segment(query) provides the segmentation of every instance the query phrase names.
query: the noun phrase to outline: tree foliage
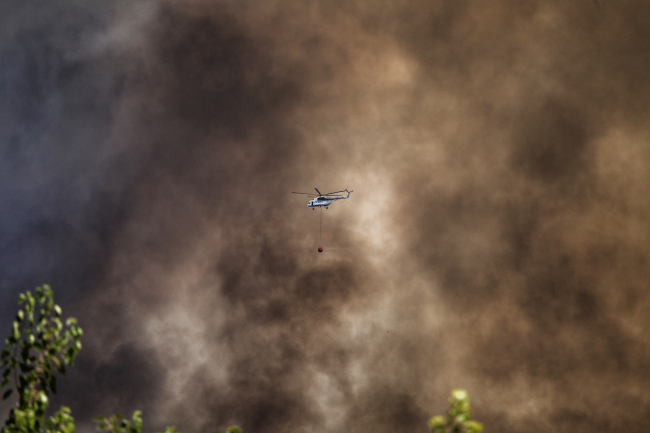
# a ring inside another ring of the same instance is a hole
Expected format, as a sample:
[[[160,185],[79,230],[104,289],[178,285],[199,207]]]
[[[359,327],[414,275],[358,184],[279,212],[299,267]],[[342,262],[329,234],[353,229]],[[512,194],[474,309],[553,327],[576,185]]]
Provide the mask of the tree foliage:
[[[97,429],[99,432],[122,433],[140,433],[142,428],[142,424],[141,411],[137,410],[133,414],[132,421],[125,420],[122,415],[118,414],[113,415],[107,418],[105,417],[97,417],[92,420],[97,424]],[[168,433],[166,429],[165,433]],[[172,431],[175,433],[175,430]]]
[[[52,290],[46,285],[36,289],[35,296],[29,291],[19,296],[19,308],[12,325],[12,332],[5,342],[5,348],[0,355],[0,367],[3,371],[0,389],[8,388],[3,394],[3,399],[7,398],[15,391],[17,395],[17,406],[11,410],[1,433],[17,432],[40,432],[44,428],[49,432],[65,432],[74,431],[73,421],[69,409],[64,407],[45,423],[45,412],[49,404],[49,392],[56,393],[56,373],[65,374],[67,366],[71,365],[81,349],[82,330],[78,327],[74,318],[67,319],[64,324],[61,319],[62,309],[54,303]]]
[[[433,433],[480,433],[484,430],[482,424],[471,420],[471,414],[469,397],[466,391],[462,389],[456,389],[451,392],[449,399],[450,406],[447,412],[447,417],[439,415],[431,418],[428,424]]]

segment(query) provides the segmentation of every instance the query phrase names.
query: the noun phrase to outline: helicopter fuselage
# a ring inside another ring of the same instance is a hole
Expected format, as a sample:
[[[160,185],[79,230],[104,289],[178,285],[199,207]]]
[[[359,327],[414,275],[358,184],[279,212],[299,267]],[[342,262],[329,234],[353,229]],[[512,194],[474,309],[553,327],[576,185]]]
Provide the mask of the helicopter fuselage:
[[[339,199],[344,197],[337,198],[333,198],[317,197],[317,198],[310,200],[308,204],[308,207],[313,207],[313,208],[317,207],[328,206],[335,200]]]

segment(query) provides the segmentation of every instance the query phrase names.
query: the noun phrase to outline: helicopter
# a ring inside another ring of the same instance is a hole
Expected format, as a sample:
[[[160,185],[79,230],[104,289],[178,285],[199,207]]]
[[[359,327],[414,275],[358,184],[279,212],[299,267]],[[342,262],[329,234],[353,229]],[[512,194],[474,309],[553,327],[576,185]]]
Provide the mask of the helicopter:
[[[330,193],[322,194],[316,187],[315,189],[319,195],[316,195],[308,193],[293,192],[291,193],[297,194],[301,194],[313,196],[317,197],[309,201],[308,206],[315,210],[316,207],[322,207],[324,206],[327,210],[329,205],[331,205],[333,201],[344,199],[347,199],[352,191],[344,190]],[[348,192],[347,196],[335,196],[334,194],[340,193],[342,192]]]

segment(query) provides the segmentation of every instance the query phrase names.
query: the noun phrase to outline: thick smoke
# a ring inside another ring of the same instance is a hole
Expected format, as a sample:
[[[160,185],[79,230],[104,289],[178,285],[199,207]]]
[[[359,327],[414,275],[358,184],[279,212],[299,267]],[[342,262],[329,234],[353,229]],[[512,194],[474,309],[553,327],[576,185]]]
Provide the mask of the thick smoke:
[[[452,2],[276,1],[262,3],[190,0],[138,2],[26,2],[3,6],[0,40],[0,325],[8,330],[17,292],[49,282],[66,313],[78,317],[85,331],[84,348],[74,369],[60,383],[59,403],[69,404],[83,431],[91,431],[90,417],[143,409],[148,430],[174,424],[182,431],[202,431],[239,423],[246,432],[425,431],[428,416],[442,412],[451,387],[468,388],[476,416],[489,431],[516,432],[644,431],[641,421],[648,416],[650,361],[648,282],[650,278],[650,151],[646,118],[650,111],[650,31],[644,21],[650,10],[643,2],[541,1]],[[323,211],[322,240],[319,234],[321,212],[307,209],[305,196],[290,195],[291,191],[310,192],[315,186],[322,190],[355,189],[350,199]]]

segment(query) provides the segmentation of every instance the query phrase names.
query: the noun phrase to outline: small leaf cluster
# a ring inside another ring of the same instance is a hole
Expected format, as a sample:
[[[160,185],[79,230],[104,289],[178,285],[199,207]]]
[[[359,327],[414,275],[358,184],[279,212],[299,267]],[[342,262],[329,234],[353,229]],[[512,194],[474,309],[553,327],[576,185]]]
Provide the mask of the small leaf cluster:
[[[440,415],[432,417],[428,423],[432,433],[480,433],[484,430],[482,424],[471,420],[471,415],[469,397],[466,391],[461,389],[453,390],[449,399],[450,406],[447,412],[447,418]]]
[[[53,416],[49,418],[46,428],[46,433],[74,433],[75,429],[74,419],[71,415],[71,412],[69,408],[64,406],[57,412]]]
[[[97,417],[92,420],[97,424],[97,432],[124,433],[140,433],[142,429],[142,424],[141,411],[137,410],[132,414],[132,421],[129,421],[123,418],[122,414],[116,414],[109,417]]]
[[[40,432],[44,426],[48,432],[74,432],[74,425],[69,409],[63,408],[45,423],[45,412],[49,404],[48,394],[57,392],[55,372],[65,374],[67,366],[71,365],[81,348],[80,339],[83,333],[74,318],[69,318],[64,325],[61,319],[61,308],[54,304],[53,293],[49,286],[45,285],[37,288],[34,295],[29,291],[19,296],[19,309],[13,322],[11,334],[5,341],[5,348],[0,354],[0,368],[2,372],[1,391],[13,381],[13,387],[9,387],[3,394],[3,399],[8,398],[15,390],[17,395],[17,407],[11,410],[2,433],[15,432]]]

